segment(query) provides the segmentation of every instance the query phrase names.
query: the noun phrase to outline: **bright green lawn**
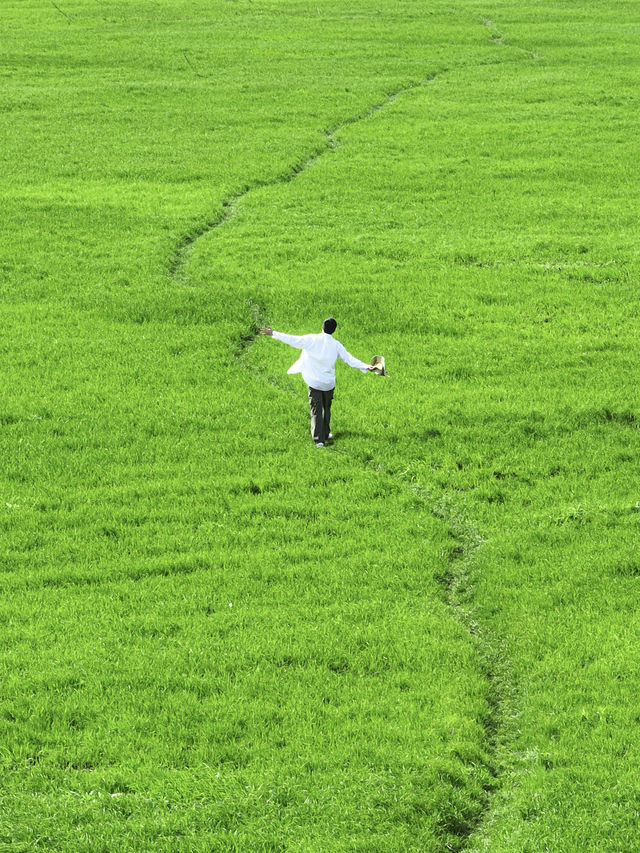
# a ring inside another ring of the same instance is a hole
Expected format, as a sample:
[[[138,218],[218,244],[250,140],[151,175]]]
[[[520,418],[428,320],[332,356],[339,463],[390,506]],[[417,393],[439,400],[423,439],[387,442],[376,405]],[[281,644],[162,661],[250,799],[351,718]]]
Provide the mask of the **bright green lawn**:
[[[535,851],[634,850],[640,800],[637,713],[638,456],[635,345],[638,337],[637,164],[638,10],[628,3],[478,4],[250,2],[64,1],[3,3],[1,122],[7,166],[2,175],[1,541],[0,850],[420,850]],[[339,369],[331,449],[313,448],[302,381],[284,374],[295,352],[254,333],[261,322],[295,333],[315,331],[329,312],[339,318],[338,336],[357,357],[386,354],[388,380]]]

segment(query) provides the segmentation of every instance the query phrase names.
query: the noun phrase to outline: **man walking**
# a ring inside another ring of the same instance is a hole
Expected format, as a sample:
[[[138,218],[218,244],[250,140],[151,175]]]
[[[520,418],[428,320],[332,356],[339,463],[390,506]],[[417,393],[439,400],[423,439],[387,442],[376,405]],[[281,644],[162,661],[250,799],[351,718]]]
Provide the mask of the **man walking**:
[[[270,328],[262,328],[261,332],[302,351],[301,355],[288,371],[289,374],[300,373],[307,384],[311,416],[311,435],[317,447],[322,447],[327,440],[332,438],[330,431],[330,420],[331,406],[335,384],[335,363],[338,358],[348,365],[365,373],[374,369],[373,365],[369,365],[353,357],[338,340],[332,338],[338,322],[333,318],[327,318],[323,324],[321,333],[298,336],[289,335],[275,331]]]

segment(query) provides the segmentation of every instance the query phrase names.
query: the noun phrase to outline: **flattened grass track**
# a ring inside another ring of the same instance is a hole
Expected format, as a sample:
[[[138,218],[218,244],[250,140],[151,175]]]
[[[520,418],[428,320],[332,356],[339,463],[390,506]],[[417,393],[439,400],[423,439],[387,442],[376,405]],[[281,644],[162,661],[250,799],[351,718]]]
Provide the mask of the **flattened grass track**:
[[[503,711],[502,707],[511,688],[505,680],[506,662],[498,659],[494,646],[488,640],[480,641],[480,627],[472,615],[469,561],[474,549],[480,545],[481,537],[468,523],[462,522],[452,505],[451,497],[426,497],[421,490],[398,475],[398,481],[414,495],[419,494],[424,503],[425,511],[445,523],[448,534],[456,543],[450,553],[448,566],[438,578],[442,585],[443,599],[453,610],[455,617],[476,639],[474,646],[479,659],[479,666],[487,681],[486,699],[490,710],[482,716],[482,724],[485,730],[483,760],[491,777],[497,776],[492,756]],[[325,131],[325,144],[267,183],[259,181],[224,200],[222,213],[218,217],[184,236],[180,241],[169,265],[169,274],[183,285],[188,281],[187,267],[190,251],[198,239],[209,237],[214,230],[231,223],[243,199],[254,190],[287,184],[314,165],[322,155],[339,147],[338,133],[345,128],[371,118],[404,94],[426,86],[449,69],[429,74],[424,80],[393,91],[381,102]],[[488,778],[485,783],[485,792],[477,797],[479,809],[471,820],[465,819],[453,826],[447,842],[448,849],[458,849],[472,833],[488,805],[487,795],[499,783]],[[235,353],[246,355],[247,347],[258,339],[264,313],[260,306],[250,301],[247,306],[251,309],[251,329],[241,336]],[[375,458],[369,461],[377,466],[378,474],[383,469]],[[262,204],[269,203],[263,196]],[[261,374],[266,377],[265,371],[257,370]],[[497,678],[497,668],[502,676]]]

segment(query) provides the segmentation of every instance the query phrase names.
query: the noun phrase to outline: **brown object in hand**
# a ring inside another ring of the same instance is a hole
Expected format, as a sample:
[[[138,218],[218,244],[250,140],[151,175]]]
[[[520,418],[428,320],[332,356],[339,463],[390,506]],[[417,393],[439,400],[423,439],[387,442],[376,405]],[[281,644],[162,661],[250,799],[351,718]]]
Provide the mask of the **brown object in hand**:
[[[373,366],[373,370],[371,372],[384,376],[386,375],[385,365],[385,361],[384,356],[374,356],[371,361],[371,365]]]

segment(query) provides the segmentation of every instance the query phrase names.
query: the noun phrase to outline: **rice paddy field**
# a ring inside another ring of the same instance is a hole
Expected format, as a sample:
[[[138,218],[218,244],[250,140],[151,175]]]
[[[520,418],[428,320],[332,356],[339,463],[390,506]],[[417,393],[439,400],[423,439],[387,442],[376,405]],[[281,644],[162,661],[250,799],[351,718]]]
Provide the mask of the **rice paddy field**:
[[[640,6],[628,0],[455,0],[3,0],[0,10],[0,198],[0,851],[389,851],[519,853],[639,850],[640,798],[640,499],[638,367]],[[298,335],[316,331],[329,314],[338,318],[336,335],[357,358],[385,355],[388,376],[365,375],[338,364],[330,445],[318,450],[310,439],[306,387],[287,371],[297,352],[258,333],[262,325]]]

